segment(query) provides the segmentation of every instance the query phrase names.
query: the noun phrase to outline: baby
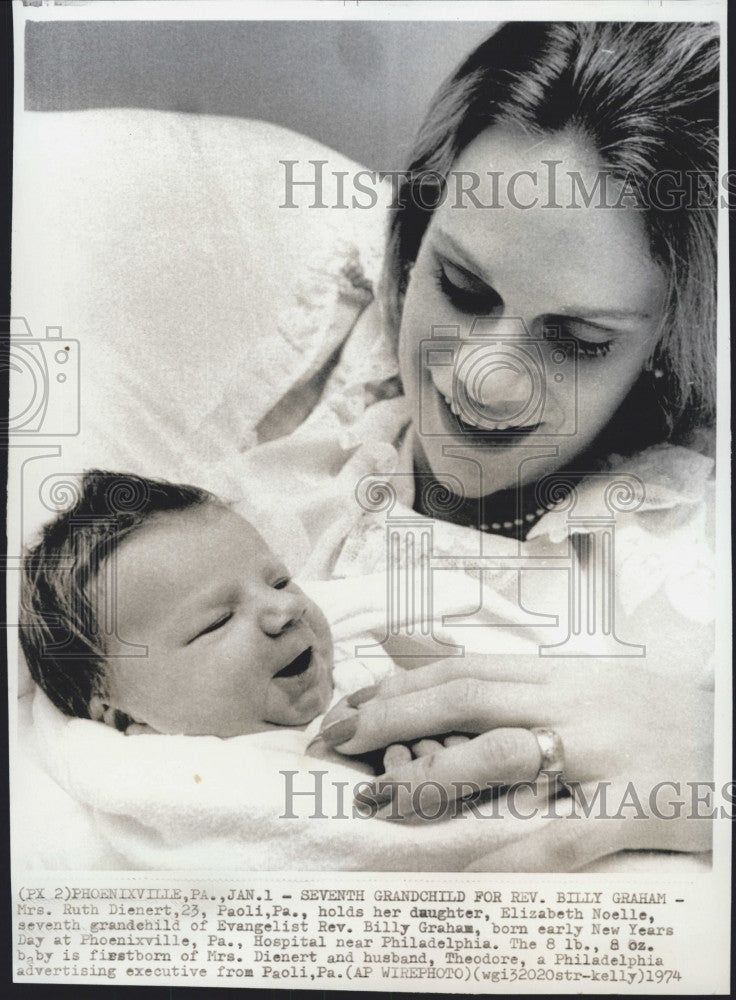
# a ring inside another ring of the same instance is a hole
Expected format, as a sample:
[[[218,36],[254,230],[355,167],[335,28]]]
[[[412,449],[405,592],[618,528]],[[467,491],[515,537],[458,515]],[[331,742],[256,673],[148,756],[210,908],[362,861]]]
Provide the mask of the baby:
[[[205,489],[92,470],[83,476],[77,502],[44,528],[41,541],[25,554],[21,593],[20,640],[31,674],[50,700],[67,715],[97,720],[130,734],[143,732],[230,737],[284,727],[304,728],[327,708],[332,694],[333,644],[325,614],[293,583],[286,569],[251,524]]]
[[[76,501],[43,529],[41,540],[24,555],[19,621],[21,643],[32,677],[56,707],[69,716],[97,720],[128,735],[145,733],[226,738],[274,732],[259,741],[264,749],[290,749],[374,775],[395,769],[469,737],[461,734],[344,757],[333,748],[337,731],[348,741],[345,725],[358,716],[344,716],[345,704],[338,705],[332,725],[318,734],[319,721],[333,697],[333,668],[338,694],[348,695],[349,712],[376,690],[375,683],[397,669],[388,656],[371,660],[370,668],[338,645],[337,658],[328,621],[319,607],[303,593],[255,528],[222,500],[200,488],[107,472],[85,472]],[[402,817],[412,817],[414,798],[400,805]],[[369,795],[361,804],[378,806]]]

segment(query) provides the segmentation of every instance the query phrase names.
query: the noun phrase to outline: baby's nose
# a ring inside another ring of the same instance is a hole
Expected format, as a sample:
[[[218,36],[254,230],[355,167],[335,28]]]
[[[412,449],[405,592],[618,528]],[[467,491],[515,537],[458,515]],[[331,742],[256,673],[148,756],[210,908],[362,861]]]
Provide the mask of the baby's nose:
[[[276,637],[286,632],[300,622],[306,613],[307,605],[306,597],[302,594],[282,590],[272,592],[264,603],[260,615],[260,624],[263,631],[270,636]]]

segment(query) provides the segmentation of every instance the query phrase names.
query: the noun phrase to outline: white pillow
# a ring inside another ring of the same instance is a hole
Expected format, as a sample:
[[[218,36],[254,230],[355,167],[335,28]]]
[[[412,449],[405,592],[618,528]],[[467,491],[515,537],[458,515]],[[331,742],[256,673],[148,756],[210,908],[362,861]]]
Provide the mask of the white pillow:
[[[339,270],[355,254],[374,280],[381,258],[385,210],[310,209],[312,191],[296,188],[294,198],[302,207],[285,209],[285,160],[296,160],[295,177],[314,176],[309,160],[323,160],[324,203],[335,204],[335,171],[353,173],[361,168],[311,139],[266,123],[225,117],[137,110],[106,110],[60,113],[28,113],[21,120],[16,138],[12,314],[25,317],[35,338],[44,338],[46,326],[62,327],[62,337],[79,341],[81,424],[79,436],[62,438],[61,472],[95,465],[186,480],[215,458],[250,442],[249,430],[289,387],[328,354],[360,309],[342,315],[342,331],[330,329],[339,295]],[[199,431],[236,393],[241,405],[240,426],[214,425],[206,434]]]

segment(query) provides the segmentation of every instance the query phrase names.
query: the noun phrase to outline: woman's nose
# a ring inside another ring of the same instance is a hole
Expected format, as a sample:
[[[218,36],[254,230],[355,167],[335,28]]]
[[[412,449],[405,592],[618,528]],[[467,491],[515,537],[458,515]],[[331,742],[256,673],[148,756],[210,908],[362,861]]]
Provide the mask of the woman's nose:
[[[281,635],[297,625],[305,615],[307,607],[307,601],[305,595],[285,590],[270,590],[261,607],[259,618],[261,628],[268,635],[274,637]]]

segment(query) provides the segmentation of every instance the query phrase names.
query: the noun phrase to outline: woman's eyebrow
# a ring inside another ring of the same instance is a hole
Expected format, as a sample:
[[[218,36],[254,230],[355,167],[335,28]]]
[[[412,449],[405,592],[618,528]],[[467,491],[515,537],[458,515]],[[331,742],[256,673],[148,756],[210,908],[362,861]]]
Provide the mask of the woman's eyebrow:
[[[583,318],[591,320],[604,319],[632,319],[647,320],[652,318],[652,314],[648,312],[644,311],[620,309],[593,309],[583,306],[572,305],[565,308],[565,312],[560,315],[566,315]]]

